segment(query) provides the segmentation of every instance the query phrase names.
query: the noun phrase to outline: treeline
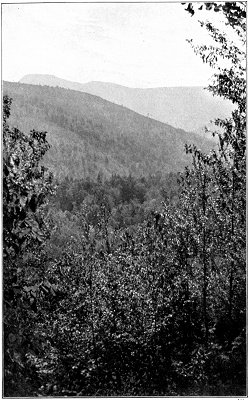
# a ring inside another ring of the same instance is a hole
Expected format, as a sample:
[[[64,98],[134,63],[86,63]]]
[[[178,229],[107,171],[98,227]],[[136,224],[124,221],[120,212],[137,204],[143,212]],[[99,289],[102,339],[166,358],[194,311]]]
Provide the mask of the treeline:
[[[161,174],[145,177],[121,176],[113,174],[110,179],[105,179],[103,174],[99,173],[96,180],[89,178],[78,180],[72,180],[67,177],[60,183],[58,183],[56,193],[51,200],[50,206],[60,210],[70,212],[80,210],[83,204],[89,209],[89,213],[88,222],[93,225],[98,224],[98,214],[100,207],[104,207],[110,214],[110,224],[114,227],[119,228],[129,226],[143,221],[151,211],[159,211],[162,207],[162,203],[168,199],[172,201],[176,201],[178,194],[178,174],[171,173],[163,176]]]

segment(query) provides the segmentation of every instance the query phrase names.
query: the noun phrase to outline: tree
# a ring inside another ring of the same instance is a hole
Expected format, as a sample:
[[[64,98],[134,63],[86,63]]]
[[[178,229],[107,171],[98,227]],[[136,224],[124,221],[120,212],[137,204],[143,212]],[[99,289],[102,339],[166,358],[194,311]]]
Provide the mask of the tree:
[[[204,9],[223,13],[226,28],[233,30],[235,41],[230,40],[228,35],[217,28],[209,21],[199,23],[206,29],[216,44],[212,46],[203,45],[198,46],[189,41],[197,54],[199,54],[204,62],[208,63],[216,70],[213,83],[208,88],[214,95],[218,95],[232,101],[235,107],[230,119],[218,119],[214,122],[218,128],[212,134],[218,137],[218,148],[206,156],[194,146],[188,146],[187,151],[193,155],[193,163],[191,168],[187,168],[182,181],[182,194],[174,218],[174,239],[177,245],[175,252],[176,256],[181,255],[181,263],[185,269],[187,265],[186,260],[192,248],[193,261],[197,258],[202,266],[203,284],[202,292],[204,326],[205,330],[204,343],[214,354],[214,341],[220,341],[223,347],[219,356],[214,357],[213,363],[219,363],[220,356],[224,356],[228,361],[228,379],[236,375],[236,371],[229,370],[229,364],[233,364],[236,342],[241,344],[241,354],[237,353],[238,360],[244,359],[245,349],[244,345],[245,335],[245,312],[246,274],[245,270],[246,236],[246,68],[245,64],[246,56],[246,18],[245,3],[207,3],[196,6],[189,2],[187,10],[191,15]],[[237,375],[243,385],[245,373],[243,364],[239,360]],[[204,351],[206,362],[210,366],[206,371],[218,370],[218,364],[211,366],[211,359],[206,355],[208,350]],[[202,281],[197,274],[200,265],[195,265],[198,281]],[[178,233],[178,227],[182,227],[182,231]],[[183,237],[187,238],[183,247]]]
[[[10,113],[11,99],[4,95],[3,104],[3,190],[3,202],[4,254],[12,256],[18,253],[33,240],[42,242],[43,238],[44,222],[41,217],[37,212],[41,206],[45,203],[47,196],[53,192],[52,175],[44,167],[40,165],[40,161],[49,148],[49,145],[46,139],[46,132],[31,131],[27,136],[16,128],[10,128],[7,122]]]
[[[38,132],[34,130],[27,135],[15,128],[10,128],[8,124],[10,113],[11,100],[8,96],[4,96],[3,101],[3,246],[4,261],[3,265],[4,289],[4,308],[5,372],[5,395],[25,393],[28,376],[23,365],[27,348],[30,344],[28,337],[32,334],[32,323],[34,319],[33,313],[37,311],[36,302],[36,286],[29,285],[29,279],[33,279],[31,270],[27,270],[29,264],[26,260],[31,256],[33,264],[38,263],[42,273],[42,263],[39,250],[34,246],[43,243],[48,234],[45,219],[45,212],[43,208],[47,198],[53,191],[52,176],[40,163],[43,156],[49,147],[46,137],[46,132]]]
[[[228,261],[230,265],[229,282],[229,318],[232,319],[233,283],[235,277],[237,264],[241,263],[241,272],[246,258],[238,255],[245,254],[246,202],[246,2],[227,2],[225,3],[206,3],[198,8],[200,11],[203,7],[207,10],[212,10],[223,14],[226,27],[230,29],[231,37],[233,36],[234,41],[209,22],[200,22],[202,27],[205,27],[215,42],[215,46],[195,46],[191,43],[196,53],[202,57],[203,61],[210,64],[216,71],[213,84],[208,89],[215,95],[221,96],[231,101],[236,106],[230,118],[224,120],[218,119],[214,122],[222,130],[212,133],[219,138],[218,151],[211,154],[209,163],[213,171],[213,178],[219,193],[217,201],[217,206],[224,218],[224,228],[227,232],[225,236],[227,249],[233,248]],[[195,13],[193,4],[189,3],[187,9],[191,14]],[[227,60],[226,64],[222,61]]]

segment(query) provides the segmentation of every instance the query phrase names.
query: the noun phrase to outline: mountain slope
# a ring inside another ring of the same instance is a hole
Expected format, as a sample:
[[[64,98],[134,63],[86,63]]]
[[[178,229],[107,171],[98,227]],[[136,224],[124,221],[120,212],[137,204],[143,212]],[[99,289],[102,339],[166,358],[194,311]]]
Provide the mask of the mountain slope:
[[[101,171],[107,176],[116,173],[123,175],[131,173],[135,175],[144,175],[182,170],[190,159],[185,153],[184,146],[186,142],[196,144],[204,150],[212,148],[212,141],[201,139],[198,135],[186,132],[138,114],[124,107],[116,105],[101,98],[93,95],[76,91],[53,87],[4,82],[3,87],[3,92],[13,98],[11,113],[10,124],[26,131],[31,129],[44,130],[48,131],[48,137],[51,147],[45,159],[47,166],[51,168],[59,180],[67,176],[77,178],[89,176],[94,177]]]
[[[204,126],[209,124],[210,120],[221,117],[222,118],[229,116],[233,108],[231,103],[218,97],[213,97],[211,93],[201,87],[174,87],[152,88],[146,89],[130,88],[111,83],[103,82],[91,82],[84,84],[69,81],[50,75],[27,75],[19,81],[25,83],[41,85],[56,86],[81,91],[99,96],[109,101],[129,108],[132,110],[178,128],[181,128],[187,131],[201,131]]]

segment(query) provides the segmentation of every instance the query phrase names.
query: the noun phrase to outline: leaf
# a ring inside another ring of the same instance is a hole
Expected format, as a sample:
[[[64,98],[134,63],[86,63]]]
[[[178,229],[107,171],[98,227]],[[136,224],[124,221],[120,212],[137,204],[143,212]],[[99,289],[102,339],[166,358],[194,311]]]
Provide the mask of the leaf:
[[[17,340],[16,335],[15,335],[12,333],[11,332],[8,336],[9,341],[12,343],[13,343]]]
[[[25,208],[27,200],[27,197],[22,197],[24,196],[20,197],[19,201],[23,209],[24,208]]]
[[[20,233],[20,237],[22,238],[26,236],[30,233],[30,229],[29,228],[22,230],[22,232]]]

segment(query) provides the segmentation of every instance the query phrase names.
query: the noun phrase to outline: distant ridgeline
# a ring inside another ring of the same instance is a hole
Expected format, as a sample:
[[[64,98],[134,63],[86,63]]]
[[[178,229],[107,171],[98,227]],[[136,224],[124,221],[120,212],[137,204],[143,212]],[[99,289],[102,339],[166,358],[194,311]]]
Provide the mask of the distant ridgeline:
[[[233,106],[231,102],[217,96],[213,96],[210,92],[202,87],[166,87],[148,88],[144,89],[140,88],[131,88],[108,82],[92,81],[84,84],[63,79],[57,77],[52,75],[45,75],[33,74],[24,76],[19,82],[22,83],[60,87],[84,92],[99,96],[109,101],[126,107],[141,114],[171,125],[176,128],[180,128],[189,131],[194,131],[200,133],[204,133],[204,126],[207,126],[212,119],[228,117],[231,113]]]
[[[213,141],[193,133],[189,133],[144,116],[122,106],[117,105],[94,95],[72,90],[54,87],[15,83],[3,82],[3,94],[8,94],[13,100],[11,111],[10,124],[25,132],[34,129],[48,131],[47,137],[51,147],[45,159],[45,163],[60,181],[67,176],[75,179],[87,177],[95,178],[100,171],[104,176],[109,177],[113,174],[137,176],[182,171],[191,159],[185,153],[185,143],[195,144],[204,151],[207,152],[215,145]]]

